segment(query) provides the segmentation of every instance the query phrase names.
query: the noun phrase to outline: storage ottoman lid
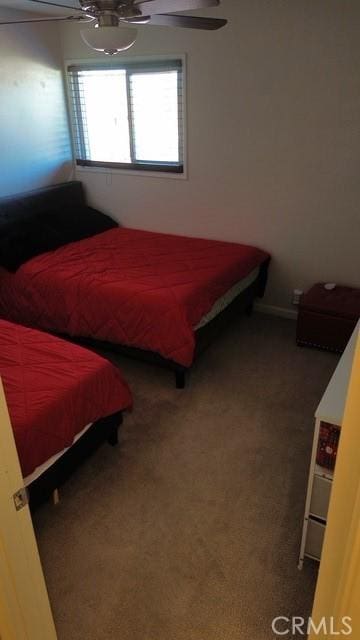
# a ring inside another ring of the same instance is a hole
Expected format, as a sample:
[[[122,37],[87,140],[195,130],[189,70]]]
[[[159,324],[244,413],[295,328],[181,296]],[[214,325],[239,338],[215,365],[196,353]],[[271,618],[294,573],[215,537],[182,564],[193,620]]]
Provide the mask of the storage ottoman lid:
[[[315,312],[327,315],[342,317],[355,320],[360,317],[360,289],[344,286],[337,286],[331,290],[324,289],[324,283],[317,283],[305,294],[302,297],[300,304],[301,309]]]

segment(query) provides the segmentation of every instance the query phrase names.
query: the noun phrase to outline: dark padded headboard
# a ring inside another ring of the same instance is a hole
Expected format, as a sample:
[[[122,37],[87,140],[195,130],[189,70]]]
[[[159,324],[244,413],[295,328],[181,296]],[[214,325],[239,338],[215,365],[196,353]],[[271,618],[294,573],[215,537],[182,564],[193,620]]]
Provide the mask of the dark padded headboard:
[[[77,181],[72,181],[21,194],[0,199],[0,266],[10,271],[15,271],[23,264],[34,257],[47,252],[55,250],[71,242],[76,242],[119,226],[112,218],[90,207],[86,203],[85,195],[82,183]]]
[[[27,219],[42,213],[50,213],[55,209],[71,207],[85,206],[86,202],[85,195],[82,183],[78,181],[70,181],[72,182],[63,183],[28,192],[2,198],[0,198],[0,232],[5,230],[9,224]]]

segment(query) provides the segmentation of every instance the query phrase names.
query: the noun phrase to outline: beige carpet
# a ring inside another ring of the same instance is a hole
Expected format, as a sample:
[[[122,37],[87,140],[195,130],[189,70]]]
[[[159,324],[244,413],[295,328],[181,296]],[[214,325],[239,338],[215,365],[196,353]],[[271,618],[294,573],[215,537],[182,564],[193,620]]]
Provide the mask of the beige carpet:
[[[296,347],[294,340],[295,323],[258,314],[239,320],[202,356],[192,374],[189,387],[183,391],[175,390],[170,373],[144,364],[124,359],[121,365],[134,391],[135,411],[125,420],[120,447],[114,449],[105,444],[63,487],[60,506],[45,505],[34,515],[38,540],[60,640],[271,640],[271,621],[275,615],[309,615],[316,578],[316,565],[308,560],[302,573],[296,569],[313,426],[313,413],[338,359],[332,354]]]

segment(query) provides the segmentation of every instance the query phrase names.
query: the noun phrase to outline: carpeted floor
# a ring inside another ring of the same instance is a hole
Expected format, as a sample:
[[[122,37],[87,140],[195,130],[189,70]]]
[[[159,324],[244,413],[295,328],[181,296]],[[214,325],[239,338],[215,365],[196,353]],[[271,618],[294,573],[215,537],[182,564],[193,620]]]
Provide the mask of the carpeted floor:
[[[170,372],[125,359],[120,363],[134,391],[135,411],[125,419],[120,446],[114,449],[105,445],[78,470],[62,490],[59,507],[47,504],[34,515],[35,526],[60,640],[272,640],[271,621],[276,616],[309,615],[316,578],[316,565],[309,560],[301,573],[296,569],[313,427],[313,413],[338,360],[333,354],[295,347],[295,323],[255,313],[252,318],[241,317],[198,361],[186,391],[175,390]]]

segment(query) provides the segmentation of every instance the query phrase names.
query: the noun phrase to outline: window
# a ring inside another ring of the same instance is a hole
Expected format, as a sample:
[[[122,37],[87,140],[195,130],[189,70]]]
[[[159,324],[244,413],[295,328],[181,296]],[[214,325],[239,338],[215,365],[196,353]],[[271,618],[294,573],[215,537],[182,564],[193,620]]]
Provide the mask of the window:
[[[73,65],[68,67],[71,106],[76,157],[76,164],[84,166],[96,166],[113,168],[164,171],[178,173],[183,173],[183,69],[181,60],[139,63],[127,63],[119,65]]]

